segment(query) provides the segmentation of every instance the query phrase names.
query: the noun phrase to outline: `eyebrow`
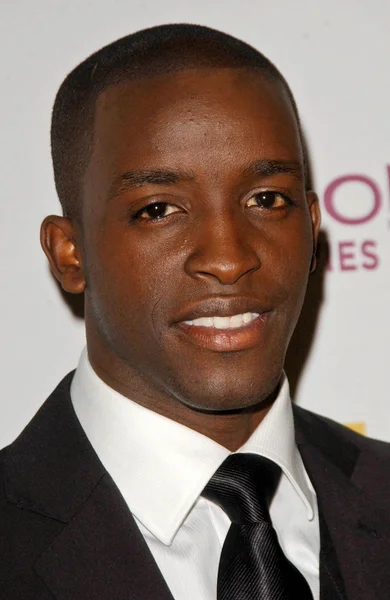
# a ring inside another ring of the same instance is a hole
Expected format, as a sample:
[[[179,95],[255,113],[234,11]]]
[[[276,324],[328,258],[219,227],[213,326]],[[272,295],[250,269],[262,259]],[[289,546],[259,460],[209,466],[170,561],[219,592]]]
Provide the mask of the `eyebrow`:
[[[115,179],[111,188],[110,197],[114,197],[120,194],[125,189],[135,189],[147,185],[170,185],[191,180],[194,179],[194,174],[183,170],[159,169],[147,169],[143,170],[127,171]]]
[[[300,179],[304,179],[304,167],[302,163],[298,161],[276,160],[263,159],[251,162],[243,172],[247,176],[268,177],[279,174],[290,174]]]

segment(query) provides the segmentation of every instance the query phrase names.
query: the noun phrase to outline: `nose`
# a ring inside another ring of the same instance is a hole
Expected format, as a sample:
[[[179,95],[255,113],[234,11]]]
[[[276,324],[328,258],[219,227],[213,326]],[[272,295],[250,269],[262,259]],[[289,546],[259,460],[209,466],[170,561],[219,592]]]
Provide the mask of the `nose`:
[[[247,221],[242,224],[240,217],[226,214],[223,218],[213,219],[208,216],[195,234],[196,238],[193,249],[186,258],[185,271],[192,277],[217,279],[221,285],[233,285],[244,276],[258,270],[261,265],[259,254],[250,238],[250,225]]]

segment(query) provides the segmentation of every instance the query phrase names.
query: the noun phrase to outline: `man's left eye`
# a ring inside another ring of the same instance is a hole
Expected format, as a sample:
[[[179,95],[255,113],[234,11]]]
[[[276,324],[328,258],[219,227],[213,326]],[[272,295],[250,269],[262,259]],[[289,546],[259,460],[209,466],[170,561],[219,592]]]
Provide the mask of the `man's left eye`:
[[[283,195],[277,192],[269,191],[265,191],[257,193],[249,199],[246,203],[246,207],[258,207],[264,209],[275,209],[284,207],[289,204],[288,199]]]
[[[144,208],[138,212],[134,217],[141,220],[159,220],[171,214],[179,211],[179,208],[171,204],[163,202],[154,202]]]

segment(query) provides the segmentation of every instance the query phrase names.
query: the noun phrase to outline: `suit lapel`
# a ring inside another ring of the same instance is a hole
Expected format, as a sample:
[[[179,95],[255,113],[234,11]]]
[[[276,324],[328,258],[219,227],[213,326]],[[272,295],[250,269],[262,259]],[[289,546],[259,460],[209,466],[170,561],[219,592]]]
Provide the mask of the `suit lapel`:
[[[61,383],[25,430],[9,449],[6,464],[7,498],[21,509],[37,513],[64,524],[61,532],[44,551],[34,565],[35,571],[57,600],[73,600],[78,597],[93,600],[111,600],[118,598],[125,600],[173,600],[165,582],[127,506],[115,484],[100,462],[84,433],[73,410],[69,392],[72,375],[71,373]]]
[[[347,600],[343,579],[341,574],[337,557],[332,539],[330,536],[328,528],[321,512],[319,518],[321,547],[320,548],[320,600]]]
[[[115,598],[126,600],[173,600],[165,582],[128,508],[109,475],[105,475],[100,481],[75,517],[44,553],[35,566],[37,573],[58,600],[73,600],[77,598],[88,598],[88,600],[111,600]]]
[[[347,598],[355,600],[388,600],[390,584],[390,523],[386,508],[390,499],[389,470],[389,460],[381,462],[379,456],[375,456],[365,440],[362,440],[360,449],[354,442],[354,434],[346,435],[342,429],[308,413],[299,408],[295,408],[297,443],[307,470],[316,492],[320,511],[328,529],[330,538],[337,558]],[[382,494],[378,488],[383,485]],[[330,545],[326,551],[332,550]]]

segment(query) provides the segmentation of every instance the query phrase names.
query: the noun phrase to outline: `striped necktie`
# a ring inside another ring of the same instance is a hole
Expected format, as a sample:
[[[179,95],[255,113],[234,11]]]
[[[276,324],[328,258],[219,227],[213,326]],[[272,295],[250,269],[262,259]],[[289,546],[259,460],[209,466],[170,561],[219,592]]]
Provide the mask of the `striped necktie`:
[[[309,586],[304,578],[285,556],[280,546],[270,518],[268,506],[276,488],[280,475],[280,468],[269,460],[258,455],[241,453],[230,455],[222,464],[205,487],[202,496],[221,506],[232,522],[222,549],[218,573],[217,600],[313,600]]]

